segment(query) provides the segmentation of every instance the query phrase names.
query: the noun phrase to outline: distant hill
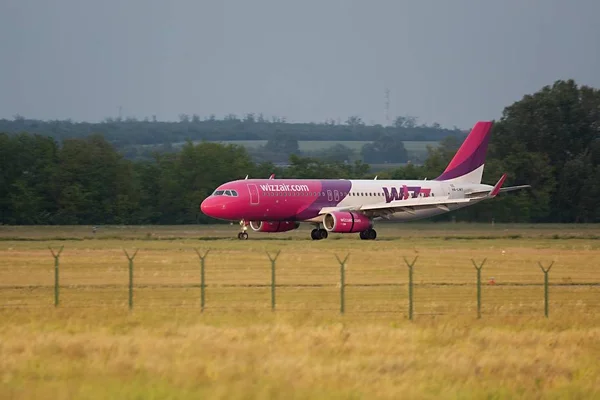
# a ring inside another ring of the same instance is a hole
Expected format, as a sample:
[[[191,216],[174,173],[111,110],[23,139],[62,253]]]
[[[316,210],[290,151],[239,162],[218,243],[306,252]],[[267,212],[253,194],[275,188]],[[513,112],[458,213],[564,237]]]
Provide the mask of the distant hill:
[[[414,141],[437,142],[448,136],[454,136],[463,139],[467,133],[457,129],[447,129],[436,126],[412,126],[384,127],[380,125],[367,125],[354,121],[353,125],[328,123],[288,123],[277,120],[273,122],[247,117],[243,120],[232,117],[223,120],[211,119],[202,120],[194,117],[190,119],[185,117],[179,122],[166,122],[147,120],[140,121],[132,118],[122,120],[108,119],[100,123],[74,122],[69,120],[43,121],[16,116],[13,120],[0,119],[0,132],[11,134],[25,132],[50,136],[60,141],[71,138],[81,138],[97,133],[101,134],[110,142],[118,148],[130,145],[139,145],[177,143],[189,140],[194,141],[204,140],[211,141],[269,140],[276,135],[285,135],[300,141],[356,141],[367,142],[375,140],[382,135],[390,135],[399,140],[406,141]]]
[[[230,115],[222,120],[182,116],[180,122],[164,122],[146,119],[142,121],[131,118],[123,119],[108,119],[100,123],[74,122],[69,120],[43,121],[16,116],[13,120],[0,119],[0,132],[11,134],[26,132],[51,137],[60,143],[67,139],[82,138],[99,133],[128,159],[152,159],[154,152],[167,153],[177,151],[187,141],[197,142],[205,141],[239,145],[244,146],[255,162],[287,162],[291,153],[328,161],[352,162],[359,159],[370,164],[389,164],[400,165],[410,162],[420,166],[427,157],[427,146],[435,147],[444,138],[455,137],[462,141],[467,134],[457,129],[445,129],[436,124],[429,126],[424,125],[416,126],[414,118],[399,117],[394,126],[366,125],[357,117],[350,117],[346,124],[324,123],[288,123],[278,119],[267,121],[259,117],[247,116],[242,120]],[[397,148],[390,148],[388,143],[396,143]],[[365,147],[370,149],[368,155],[364,151]]]

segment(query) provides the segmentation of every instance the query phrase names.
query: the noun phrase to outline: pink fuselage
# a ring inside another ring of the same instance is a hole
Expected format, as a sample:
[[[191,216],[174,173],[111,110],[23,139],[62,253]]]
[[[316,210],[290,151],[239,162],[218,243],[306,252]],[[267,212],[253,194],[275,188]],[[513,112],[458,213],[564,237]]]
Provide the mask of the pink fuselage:
[[[294,221],[320,222],[322,218],[321,211],[328,207],[340,207],[382,203],[418,197],[444,196],[449,194],[449,186],[441,182],[431,181],[349,180],[247,179],[229,182],[219,186],[215,192],[230,190],[238,196],[211,195],[202,202],[201,209],[203,213],[214,218],[231,221],[235,220]],[[418,216],[425,217],[441,213],[434,211]]]

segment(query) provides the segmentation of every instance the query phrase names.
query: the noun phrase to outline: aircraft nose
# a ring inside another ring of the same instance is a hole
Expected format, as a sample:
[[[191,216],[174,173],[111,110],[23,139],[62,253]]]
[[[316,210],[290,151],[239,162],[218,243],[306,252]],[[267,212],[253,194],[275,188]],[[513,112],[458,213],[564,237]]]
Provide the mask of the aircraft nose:
[[[208,197],[202,202],[200,206],[200,210],[206,215],[215,218],[221,218],[225,210],[225,205],[216,198],[212,197]]]
[[[214,211],[215,207],[214,203],[210,197],[209,197],[202,201],[202,202],[200,206],[201,211],[206,215],[211,216],[211,211]]]

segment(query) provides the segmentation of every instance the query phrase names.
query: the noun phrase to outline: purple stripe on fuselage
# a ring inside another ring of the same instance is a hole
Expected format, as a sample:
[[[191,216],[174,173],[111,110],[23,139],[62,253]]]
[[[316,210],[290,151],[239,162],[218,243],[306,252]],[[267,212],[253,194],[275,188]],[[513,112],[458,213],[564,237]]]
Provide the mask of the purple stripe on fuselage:
[[[325,207],[335,207],[346,197],[351,189],[352,185],[351,181],[347,180],[321,180],[321,194],[306,208],[298,211],[294,219],[301,220],[306,220],[318,216],[320,210]]]

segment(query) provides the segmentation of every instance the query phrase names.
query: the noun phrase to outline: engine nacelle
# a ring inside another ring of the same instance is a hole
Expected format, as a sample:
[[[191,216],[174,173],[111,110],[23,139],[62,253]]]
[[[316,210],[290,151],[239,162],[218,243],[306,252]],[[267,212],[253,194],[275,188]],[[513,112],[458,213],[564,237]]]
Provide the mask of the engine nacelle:
[[[283,232],[292,230],[296,229],[300,226],[300,222],[290,221],[251,221],[250,226],[254,231],[259,232]]]
[[[324,218],[323,223],[325,229],[330,232],[339,233],[353,233],[365,231],[372,227],[372,222],[368,217],[363,214],[352,212],[337,211],[339,212],[335,212],[327,213]]]

